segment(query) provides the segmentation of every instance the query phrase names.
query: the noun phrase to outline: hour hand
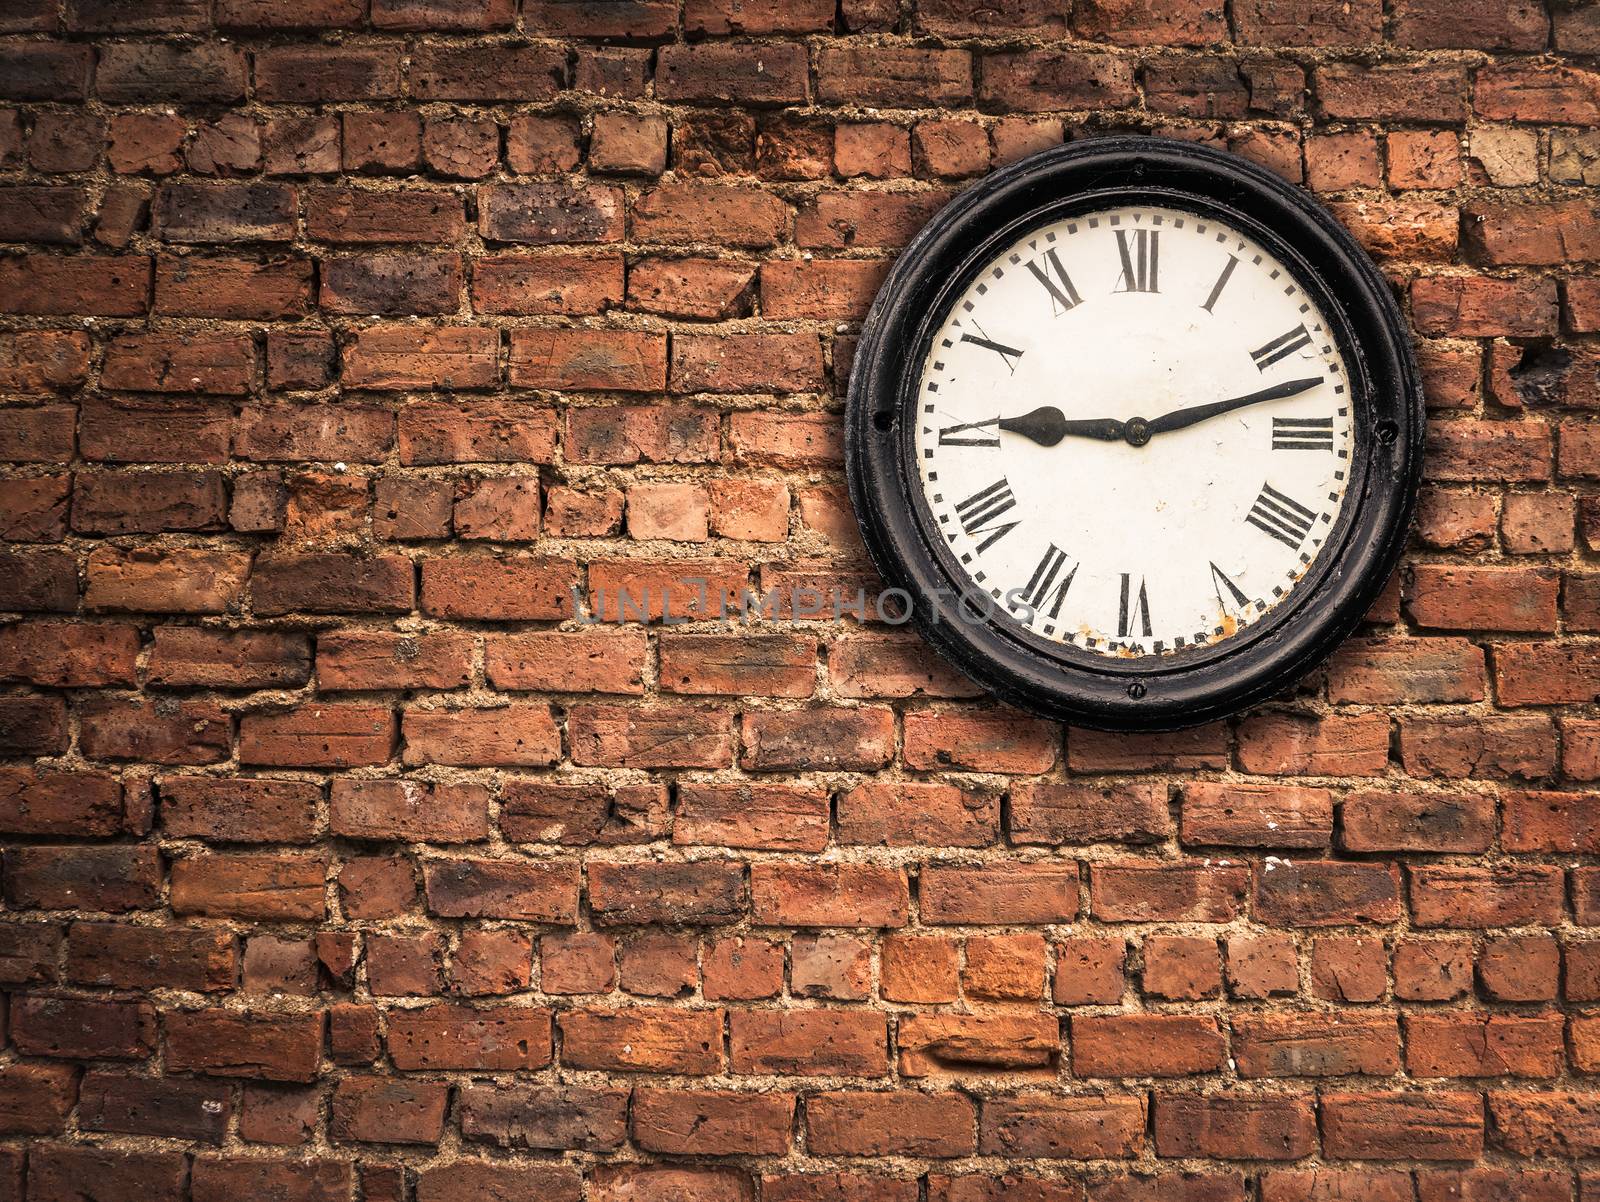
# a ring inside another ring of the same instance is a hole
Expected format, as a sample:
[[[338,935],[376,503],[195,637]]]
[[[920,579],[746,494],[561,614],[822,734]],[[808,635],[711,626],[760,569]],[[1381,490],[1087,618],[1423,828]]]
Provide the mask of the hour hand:
[[[1114,419],[1096,419],[1068,420],[1058,408],[1046,405],[1024,415],[1002,419],[997,423],[1000,429],[1020,434],[1042,446],[1054,446],[1066,436],[1086,437],[1104,441],[1121,441],[1125,435],[1123,423]]]

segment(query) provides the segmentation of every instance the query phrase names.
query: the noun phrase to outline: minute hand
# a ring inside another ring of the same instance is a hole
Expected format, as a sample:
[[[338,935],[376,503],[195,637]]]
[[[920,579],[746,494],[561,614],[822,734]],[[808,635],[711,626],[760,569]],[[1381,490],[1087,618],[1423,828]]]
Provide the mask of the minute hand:
[[[1246,395],[1216,402],[1175,410],[1147,421],[1147,428],[1150,435],[1184,428],[1239,408],[1298,395],[1323,383],[1322,376],[1289,381]]]

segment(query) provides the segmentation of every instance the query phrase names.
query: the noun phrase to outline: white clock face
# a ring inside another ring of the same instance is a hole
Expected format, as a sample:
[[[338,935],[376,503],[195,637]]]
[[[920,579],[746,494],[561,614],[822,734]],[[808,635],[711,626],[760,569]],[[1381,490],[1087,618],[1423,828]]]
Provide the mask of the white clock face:
[[[1355,433],[1345,363],[1322,311],[1287,268],[1244,234],[1214,219],[1167,208],[1119,207],[1062,220],[1032,231],[984,267],[935,333],[919,384],[915,453],[931,522],[968,579],[967,592],[991,598],[992,612],[1047,639],[1113,658],[1180,654],[1234,637],[1286,601],[1323,549],[1344,506]]]

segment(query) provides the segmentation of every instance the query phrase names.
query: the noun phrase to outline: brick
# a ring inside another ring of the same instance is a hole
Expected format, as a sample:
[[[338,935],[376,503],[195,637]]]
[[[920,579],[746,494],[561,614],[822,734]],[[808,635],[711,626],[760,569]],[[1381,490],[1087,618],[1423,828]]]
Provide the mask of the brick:
[[[888,1074],[887,1021],[882,1014],[853,1010],[792,1009],[788,1010],[733,1010],[729,1016],[731,1067],[734,1073],[751,1075],[880,1077]]]
[[[1423,1093],[1331,1093],[1322,1095],[1321,1108],[1324,1149],[1335,1157],[1358,1159],[1470,1160],[1481,1154],[1483,1147],[1483,1119],[1481,1095],[1434,1090]]]
[[[163,1018],[167,1069],[174,1072],[195,1072],[211,1076],[256,1078],[279,1081],[312,1081],[316,1075],[321,1050],[323,1021],[320,1013],[284,1016],[210,1009],[168,1012]]]
[[[800,926],[860,926],[897,927],[907,924],[909,905],[909,887],[903,871],[870,865],[819,865],[764,863],[751,867],[751,902],[754,919],[761,924]]]
[[[750,770],[868,770],[884,768],[893,757],[894,725],[892,712],[884,708],[862,707],[846,710],[745,714],[742,719],[743,765]]]
[[[157,850],[147,846],[81,847],[69,846],[12,846],[4,855],[4,894],[9,905],[23,908],[89,910],[115,912],[148,909],[156,905],[160,890],[161,867]]]
[[[620,240],[622,233],[622,193],[609,187],[556,184],[495,184],[479,188],[479,232],[490,241],[539,244],[558,243],[600,243]]]
[[[1329,1013],[1236,1015],[1232,1020],[1234,1054],[1240,1075],[1251,1078],[1343,1076],[1357,1074],[1388,1076],[1400,1070],[1399,1027],[1394,1016],[1346,1011]]]
[[[1161,1157],[1200,1156],[1227,1159],[1295,1160],[1315,1151],[1317,1139],[1311,1099],[1288,1096],[1258,1097],[1208,1097],[1174,1094],[1156,1096],[1154,1103],[1156,1151]]]
[[[976,1107],[968,1097],[956,1092],[922,1093],[842,1092],[825,1092],[808,1098],[806,1116],[808,1146],[825,1155],[904,1155],[946,1157],[970,1154],[976,1149]]]
[[[221,1143],[232,1111],[230,1087],[221,1082],[128,1076],[93,1070],[85,1074],[78,1092],[80,1126],[91,1131],[163,1137]]]
[[[384,99],[398,95],[400,86],[399,56],[393,49],[377,47],[284,46],[261,49],[255,56],[256,97],[264,101],[303,104]]]
[[[1331,861],[1303,861],[1265,864],[1256,869],[1253,909],[1257,919],[1276,925],[1322,926],[1396,922],[1401,915],[1398,874],[1391,865],[1342,863]]]
[[[1552,924],[1558,921],[1562,907],[1562,877],[1559,869],[1534,866],[1491,870],[1442,866],[1418,866],[1409,870],[1410,899],[1414,920],[1419,926],[1469,928],[1511,926],[1537,923]]]
[[[524,315],[558,314],[569,315],[593,314],[621,305],[624,293],[622,260],[618,257],[597,255],[554,254],[534,256],[512,255],[486,255],[474,261],[470,288],[473,306],[479,313]]]
[[[88,1196],[107,1198],[107,1202],[131,1202],[135,1199],[150,1199],[159,1202],[177,1202],[184,1197],[185,1158],[174,1152],[122,1152],[83,1147],[40,1147],[29,1156],[29,1192],[43,1199]]]
[[[1475,276],[1422,276],[1413,281],[1411,288],[1412,311],[1417,328],[1422,334],[1461,337],[1530,336],[1553,333],[1557,322],[1557,301],[1552,281],[1504,280]]]
[[[895,846],[943,846],[984,847],[996,842],[999,816],[995,799],[983,793],[941,783],[906,781],[902,782],[868,782],[837,796],[838,838],[844,843]]]
[[[453,313],[458,308],[462,281],[462,267],[459,255],[444,253],[367,254],[357,257],[323,258],[320,263],[319,305],[326,311],[339,314],[419,316]]]
[[[1170,1000],[1196,1000],[1221,994],[1222,979],[1218,949],[1214,939],[1186,936],[1151,936],[1145,940],[1143,947],[1144,968],[1140,984],[1146,994]]]
[[[747,105],[804,103],[807,97],[807,56],[803,46],[781,43],[742,45],[738,43],[700,43],[665,46],[658,54],[656,81],[657,95],[670,102],[723,103],[734,101]]]
[[[1563,1022],[1560,1017],[1468,1013],[1458,1014],[1415,1014],[1405,1016],[1407,1070],[1415,1077],[1481,1077],[1496,1076],[1553,1077],[1560,1073],[1564,1059]]]
[[[1227,922],[1242,912],[1250,875],[1242,868],[1194,864],[1124,863],[1097,863],[1091,869],[1091,910],[1098,919],[1115,922],[1156,921]]]
[[[402,716],[403,762],[410,765],[437,763],[455,766],[550,767],[560,758],[560,737],[548,705],[512,705],[495,708],[418,710],[409,708]]]
[[[983,1103],[978,1146],[984,1154],[1017,1157],[1120,1159],[1137,1156],[1144,1146],[1147,1117],[1146,1101],[1141,1095],[1058,1096],[1039,1091],[987,1098]]]
[[[719,1010],[672,1010],[638,1007],[614,1011],[564,1011],[558,1020],[563,1034],[563,1062],[577,1068],[701,1075],[718,1072],[722,1065],[721,1038],[723,1012]]]
[[[172,863],[170,902],[175,913],[213,916],[289,920],[317,920],[325,916],[324,887],[326,860],[319,855],[203,853]]]
[[[1483,700],[1487,688],[1483,651],[1465,638],[1430,638],[1399,640],[1353,640],[1343,645],[1329,664],[1328,687],[1331,702],[1384,705],[1410,703],[1463,703]]]
[[[255,1158],[227,1159],[199,1157],[192,1164],[190,1184],[192,1202],[222,1202],[241,1196],[271,1196],[275,1193],[312,1202],[344,1202],[351,1196],[354,1180],[350,1161],[321,1159],[295,1160]]]
[[[676,183],[659,186],[643,194],[632,206],[629,225],[633,237],[640,242],[669,244],[713,241],[726,246],[759,247],[775,245],[788,229],[791,210],[781,200],[757,189],[695,183]]]
[[[782,785],[694,785],[682,784],[673,829],[673,841],[678,844],[820,852],[828,841],[829,799],[825,792]]]
[[[199,102],[232,102],[244,99],[247,72],[244,54],[235,47],[215,44],[116,43],[105,46],[95,68],[95,87],[101,99],[109,103],[172,101]]]
[[[1332,795],[1328,790],[1308,787],[1196,782],[1184,787],[1181,829],[1185,844],[1217,844],[1233,846],[1324,848],[1330,844],[1333,822]]]
[[[8,1134],[59,1135],[64,1131],[67,1117],[75,1105],[78,1095],[78,1072],[74,1066],[15,1062],[0,1069],[0,1129]]]
[[[572,926],[577,905],[576,865],[550,862],[454,859],[427,861],[424,866],[426,894],[430,911],[444,917],[482,917],[515,919]]]
[[[634,1142],[647,1151],[680,1155],[782,1155],[788,1152],[795,1105],[794,1094],[650,1089],[639,1089],[634,1092],[632,1120]]]
[[[149,1002],[64,998],[33,995],[13,995],[9,1020],[11,1040],[21,1054],[74,1059],[146,1059],[154,1052],[156,1043],[156,1011]]]
[[[238,754],[242,763],[302,767],[342,768],[383,763],[389,759],[396,741],[395,715],[386,707],[345,704],[311,704],[286,712],[245,714],[240,721]]]
[[[1239,764],[1244,771],[1265,774],[1311,775],[1377,775],[1383,772],[1388,761],[1389,723],[1383,713],[1317,716],[1289,713],[1276,713],[1247,718],[1239,727]]]
[[[1490,799],[1471,794],[1403,793],[1364,791],[1347,796],[1341,808],[1341,844],[1351,851],[1444,851],[1479,852],[1488,850],[1494,834],[1494,808]]]
[[[1078,870],[1076,864],[1039,864],[1002,869],[931,866],[922,873],[920,892],[923,920],[930,923],[992,924],[997,923],[1042,924],[1070,921],[1078,912]]]
[[[621,1146],[626,1138],[628,1091],[620,1089],[598,1089],[579,1086],[501,1086],[471,1085],[461,1090],[459,1101],[463,1137],[470,1141],[504,1147],[559,1150],[611,1151]]]
[[[508,369],[509,383],[522,387],[584,391],[661,391],[667,386],[666,337],[645,332],[580,330],[520,330],[512,332]]]
[[[553,47],[500,45],[468,46],[440,44],[419,47],[409,68],[412,94],[422,100],[535,101],[551,99],[565,83],[565,53]]]
[[[727,714],[672,706],[657,706],[645,709],[627,709],[620,707],[586,706],[575,708],[569,715],[568,734],[573,762],[586,765],[655,768],[688,767],[712,768],[730,766],[732,757],[731,726]]]
[[[1073,1073],[1081,1077],[1178,1076],[1214,1071],[1222,1067],[1226,1056],[1226,1043],[1213,1018],[1196,1016],[1131,1014],[1116,1016],[1075,1016],[1071,1021]]]
[[[0,262],[0,308],[9,313],[40,315],[86,314],[96,316],[135,316],[145,312],[150,298],[151,260],[144,256],[77,256],[69,257],[24,254],[9,257]]]
[[[543,1067],[550,1063],[552,1053],[551,1012],[532,1006],[469,1007],[452,1005],[432,1005],[424,1007],[389,1011],[387,1018],[387,1045],[392,1060],[399,1069],[502,1071]]]

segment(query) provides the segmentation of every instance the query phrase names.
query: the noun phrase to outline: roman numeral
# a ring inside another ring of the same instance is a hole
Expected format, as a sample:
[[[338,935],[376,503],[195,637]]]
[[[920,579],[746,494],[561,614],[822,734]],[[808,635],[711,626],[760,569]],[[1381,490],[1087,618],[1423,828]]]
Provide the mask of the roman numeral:
[[[1116,235],[1122,269],[1115,292],[1158,292],[1158,265],[1159,231],[1141,229],[1132,231],[1118,229]]]
[[[996,448],[1000,446],[997,425],[999,416],[979,422],[968,423],[942,428],[939,435],[939,445],[946,446]]]
[[[1134,626],[1137,621],[1143,637],[1152,637],[1152,630],[1149,613],[1146,586],[1142,576],[1135,591],[1129,573],[1122,573],[1118,626],[1118,638],[1128,638],[1134,633]]]
[[[1245,520],[1291,548],[1297,549],[1309,533],[1316,518],[1315,512],[1275,489],[1269,484],[1265,484]]]
[[[1238,263],[1237,256],[1229,255],[1228,260],[1211,290],[1210,294],[1202,307],[1205,312],[1212,313],[1216,302],[1220,297]]]
[[[1049,604],[1048,614],[1051,619],[1058,618],[1065,598],[1077,570],[1076,563],[1062,578],[1061,573],[1067,562],[1066,554],[1054,545],[1050,544],[1033,573],[1027,585],[1021,592],[1020,600],[1032,609],[1043,610]]]
[[[1259,371],[1264,372],[1267,368],[1304,347],[1310,345],[1312,341],[1311,335],[1302,324],[1250,353]]]
[[[959,341],[978,346],[997,353],[1002,359],[1010,373],[1014,374],[1016,362],[1025,353],[1021,350],[989,339],[980,326],[978,335],[963,333]]]
[[[1041,267],[1038,260],[1029,261],[1026,265],[1029,271],[1050,295],[1053,315],[1068,311],[1081,303],[1081,298],[1060,261],[1055,248],[1045,250],[1042,257],[1045,265]]]
[[[998,519],[1015,507],[1016,500],[1006,479],[1002,477],[996,482],[956,505],[956,512],[963,528],[968,535],[974,538],[985,533],[988,537],[978,544],[977,551],[983,553],[997,540],[1016,527],[1017,523],[996,524]]]
[[[1289,418],[1273,417],[1272,450],[1296,450],[1300,449],[1332,451],[1334,446],[1333,421],[1332,417],[1318,418]]]
[[[1238,608],[1242,608],[1248,604],[1248,599],[1245,593],[1219,569],[1215,563],[1209,564],[1213,582],[1213,587],[1218,599],[1219,605],[1226,609],[1227,603],[1222,596],[1222,589],[1226,588]]]

